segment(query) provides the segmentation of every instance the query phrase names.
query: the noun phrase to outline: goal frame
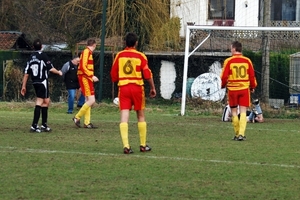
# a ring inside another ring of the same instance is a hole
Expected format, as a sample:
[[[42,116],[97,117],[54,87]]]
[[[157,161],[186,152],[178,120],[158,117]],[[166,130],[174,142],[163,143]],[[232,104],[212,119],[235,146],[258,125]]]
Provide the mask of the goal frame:
[[[184,64],[182,91],[181,110],[181,116],[184,116],[185,114],[186,98],[187,80],[188,64],[189,58],[196,50],[200,48],[203,43],[209,38],[211,34],[209,33],[207,37],[202,40],[191,52],[189,52],[190,44],[190,36],[191,30],[208,30],[206,31],[213,30],[223,30],[244,31],[300,31],[300,27],[263,27],[243,26],[211,26],[207,25],[205,26],[191,25],[187,25],[186,28],[185,43]]]

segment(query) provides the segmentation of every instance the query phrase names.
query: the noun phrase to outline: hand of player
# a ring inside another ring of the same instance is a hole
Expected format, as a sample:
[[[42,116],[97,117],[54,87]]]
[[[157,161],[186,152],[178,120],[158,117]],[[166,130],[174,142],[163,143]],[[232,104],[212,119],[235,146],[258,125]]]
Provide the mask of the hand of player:
[[[150,97],[153,98],[156,96],[156,90],[155,89],[151,89],[150,92]]]
[[[26,88],[22,88],[21,91],[21,95],[24,96],[25,96],[26,92]]]
[[[254,93],[255,91],[254,87],[253,89],[252,87],[250,90],[251,93]]]
[[[94,82],[98,82],[100,80],[95,76],[92,77],[93,81]]]

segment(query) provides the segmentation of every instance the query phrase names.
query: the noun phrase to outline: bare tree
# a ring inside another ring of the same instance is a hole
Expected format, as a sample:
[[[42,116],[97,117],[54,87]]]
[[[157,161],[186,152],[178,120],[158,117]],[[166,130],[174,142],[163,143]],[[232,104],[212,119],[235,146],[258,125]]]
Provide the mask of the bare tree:
[[[26,34],[29,39],[40,38],[45,42],[53,43],[62,41],[67,42],[68,46],[74,52],[76,43],[90,37],[100,37],[101,33],[101,28],[102,10],[102,1],[94,0],[32,0],[28,1],[20,0],[0,0],[3,5],[8,7],[1,10],[2,14],[0,28],[8,30],[14,28]],[[178,29],[166,32],[167,28],[166,25],[170,20],[170,0],[108,0],[106,27],[106,38],[111,37],[115,37],[122,38],[126,32],[136,32],[139,36],[139,46],[141,50],[148,48],[151,41],[153,46],[159,43],[164,44],[166,39],[171,37],[162,37],[160,36],[176,33],[179,38],[179,27],[175,26],[169,27]],[[155,43],[152,42],[155,36]]]
[[[1,9],[0,12],[1,13],[0,18],[0,28],[1,28],[0,30],[6,30],[11,28],[10,25],[11,25],[10,22],[10,14],[12,11],[12,4],[11,6],[12,2],[9,0],[0,0]]]
[[[262,100],[266,103],[270,102],[269,101],[269,88],[270,68],[270,63],[269,59],[270,55],[270,33],[269,31],[265,31],[263,32],[262,45],[262,74],[261,78],[262,88]],[[271,0],[265,0],[263,6],[264,9],[262,10],[264,11],[263,16],[263,26],[268,27],[270,26],[270,14],[271,4]]]
[[[126,32],[136,32],[139,36],[139,41],[140,45],[139,47],[141,50],[146,49],[151,42],[155,33],[159,31],[163,25],[167,23],[170,19],[170,0],[154,0],[150,1],[144,0],[110,0],[108,4],[106,28],[107,32],[107,36],[112,36],[116,35],[121,36],[125,35]],[[179,34],[179,28],[178,30],[178,36]],[[160,41],[163,43],[165,41]]]

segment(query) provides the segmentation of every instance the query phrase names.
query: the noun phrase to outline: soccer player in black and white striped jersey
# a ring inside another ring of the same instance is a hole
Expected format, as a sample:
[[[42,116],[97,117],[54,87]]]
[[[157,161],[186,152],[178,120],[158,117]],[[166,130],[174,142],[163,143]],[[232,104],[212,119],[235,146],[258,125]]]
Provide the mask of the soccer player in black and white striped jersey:
[[[30,57],[25,68],[24,72],[21,93],[24,97],[26,93],[26,86],[29,76],[31,77],[32,83],[35,90],[36,96],[36,100],[33,119],[32,125],[30,131],[33,132],[43,132],[41,131],[48,132],[52,130],[48,127],[47,123],[48,115],[48,108],[50,100],[49,95],[48,80],[48,76],[49,72],[62,76],[62,72],[53,67],[53,66],[47,55],[41,51],[42,47],[41,39],[36,39],[33,44],[35,51]],[[42,121],[41,128],[39,128],[38,123],[40,116],[42,113]]]

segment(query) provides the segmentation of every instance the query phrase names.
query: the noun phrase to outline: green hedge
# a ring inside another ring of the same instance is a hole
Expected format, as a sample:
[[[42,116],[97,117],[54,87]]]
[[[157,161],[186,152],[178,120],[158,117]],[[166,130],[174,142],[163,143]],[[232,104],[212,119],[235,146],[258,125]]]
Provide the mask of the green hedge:
[[[270,81],[269,90],[270,92],[269,97],[273,99],[284,99],[286,103],[287,102],[290,96],[289,91],[289,79],[290,55],[296,52],[297,51],[286,51],[282,52],[271,52],[270,55]],[[243,54],[251,59],[253,63],[256,73],[258,84],[258,92],[261,91],[261,87],[262,87],[261,83],[262,61],[262,53],[260,52],[244,51]],[[261,95],[260,92],[259,95]]]

